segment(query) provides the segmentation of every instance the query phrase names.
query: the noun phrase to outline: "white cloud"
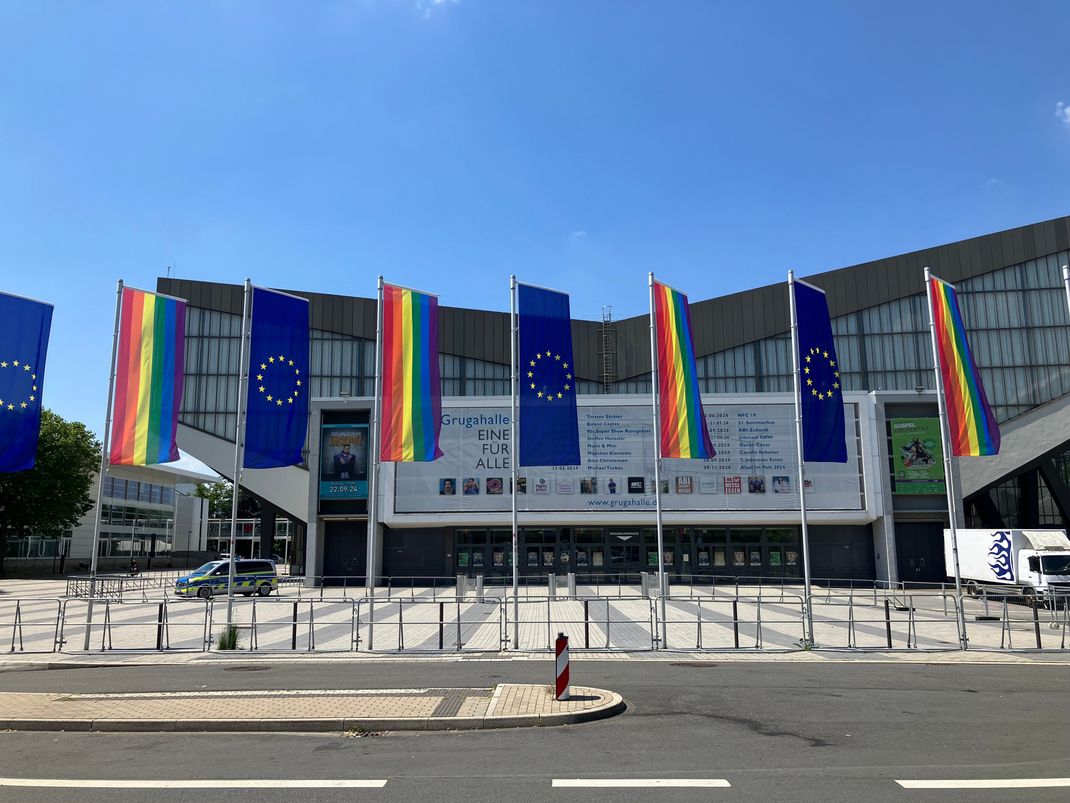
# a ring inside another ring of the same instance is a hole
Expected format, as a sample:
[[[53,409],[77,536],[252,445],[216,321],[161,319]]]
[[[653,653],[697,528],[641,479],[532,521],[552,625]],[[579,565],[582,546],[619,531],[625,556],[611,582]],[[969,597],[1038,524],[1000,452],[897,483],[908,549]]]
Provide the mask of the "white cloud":
[[[587,233],[585,230],[577,230],[572,232],[571,237],[574,240],[578,240],[586,237]]]
[[[984,185],[988,190],[995,190],[1004,188],[1007,183],[1005,179],[993,177],[987,180]]]
[[[435,9],[444,8],[450,6],[455,6],[460,4],[460,0],[416,0],[415,6],[418,13],[425,19],[429,18]]]
[[[1070,126],[1070,107],[1062,101],[1056,102],[1055,113],[1056,118],[1061,122]]]

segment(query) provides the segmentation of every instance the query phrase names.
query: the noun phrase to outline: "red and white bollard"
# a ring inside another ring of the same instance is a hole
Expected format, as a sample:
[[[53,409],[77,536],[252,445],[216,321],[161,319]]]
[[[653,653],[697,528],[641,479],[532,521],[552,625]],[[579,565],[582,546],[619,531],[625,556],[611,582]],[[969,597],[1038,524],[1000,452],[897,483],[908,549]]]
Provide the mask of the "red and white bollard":
[[[556,687],[555,700],[568,700],[570,695],[569,668],[568,636],[560,632],[555,642],[556,662]]]

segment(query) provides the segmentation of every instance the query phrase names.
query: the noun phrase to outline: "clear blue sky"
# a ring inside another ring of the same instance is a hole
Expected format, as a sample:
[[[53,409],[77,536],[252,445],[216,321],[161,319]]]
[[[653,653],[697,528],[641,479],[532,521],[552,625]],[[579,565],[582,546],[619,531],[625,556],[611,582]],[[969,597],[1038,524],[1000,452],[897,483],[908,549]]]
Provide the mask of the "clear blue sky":
[[[56,303],[44,401],[59,413],[102,429],[115,279],[148,288],[172,264],[178,276],[348,294],[373,296],[375,276],[441,292],[443,304],[507,309],[507,274],[572,291],[573,315],[597,318],[604,303],[621,317],[646,311],[645,273],[650,270],[699,299],[781,280],[790,266],[804,275],[1070,213],[1070,110],[1070,62],[1061,43],[1070,27],[1067,2],[738,2],[450,0],[339,0],[332,2],[56,2],[5,0],[0,12],[0,288]]]

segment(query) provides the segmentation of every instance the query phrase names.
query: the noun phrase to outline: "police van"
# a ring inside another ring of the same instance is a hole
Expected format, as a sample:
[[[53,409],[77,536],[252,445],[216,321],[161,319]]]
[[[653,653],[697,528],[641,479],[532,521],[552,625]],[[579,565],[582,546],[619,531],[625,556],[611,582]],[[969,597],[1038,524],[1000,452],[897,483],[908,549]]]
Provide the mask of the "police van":
[[[221,560],[208,562],[185,576],[179,577],[175,584],[175,594],[184,597],[199,597],[207,600],[214,595],[227,593],[229,574],[229,560]],[[238,559],[234,564],[235,593],[249,596],[255,593],[261,596],[268,596],[274,590],[278,590],[278,581],[274,561],[256,559],[244,560]]]

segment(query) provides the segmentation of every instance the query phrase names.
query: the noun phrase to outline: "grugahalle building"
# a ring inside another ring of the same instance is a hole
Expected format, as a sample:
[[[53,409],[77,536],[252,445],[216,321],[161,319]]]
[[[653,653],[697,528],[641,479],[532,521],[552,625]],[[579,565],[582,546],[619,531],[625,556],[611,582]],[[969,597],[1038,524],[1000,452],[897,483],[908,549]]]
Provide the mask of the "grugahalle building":
[[[719,456],[711,461],[665,461],[662,482],[667,570],[677,575],[801,576],[798,493],[807,493],[813,577],[927,581],[943,579],[942,532],[947,520],[923,268],[957,285],[972,348],[1004,437],[1000,456],[959,460],[961,519],[967,526],[1066,527],[1070,512],[1070,325],[1060,268],[1070,259],[1070,216],[804,278],[828,292],[846,410],[849,463],[808,465],[807,488],[797,488],[787,286],[781,283],[691,304],[704,409]],[[522,470],[517,490],[521,524],[520,573],[633,574],[656,566],[648,317],[619,320],[573,320],[574,378],[579,407],[582,466]],[[439,337],[445,457],[430,464],[383,465],[379,487],[383,535],[375,572],[389,576],[511,575],[508,314],[442,306]],[[274,517],[288,516],[296,525],[295,568],[311,578],[363,576],[366,567],[368,429],[374,382],[376,300],[286,289],[311,300],[310,430],[303,466],[243,473],[242,484],[262,501],[264,532],[274,532]],[[241,285],[159,278],[158,291],[188,299],[185,391],[180,417],[179,444],[225,476],[232,472],[240,341]]]

